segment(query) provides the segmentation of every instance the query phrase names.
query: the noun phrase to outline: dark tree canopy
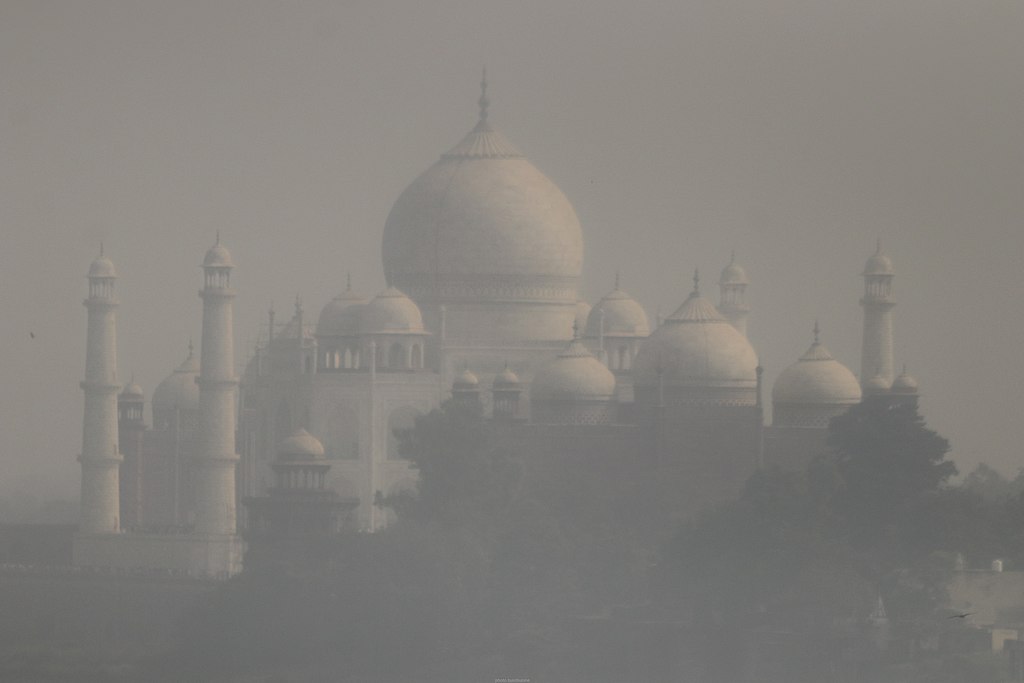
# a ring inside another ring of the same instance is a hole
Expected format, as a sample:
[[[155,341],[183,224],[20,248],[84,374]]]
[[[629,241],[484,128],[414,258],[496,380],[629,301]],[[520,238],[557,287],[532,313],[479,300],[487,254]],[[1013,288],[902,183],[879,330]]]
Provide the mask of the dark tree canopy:
[[[904,523],[925,496],[938,492],[956,472],[956,466],[946,458],[949,448],[948,441],[926,426],[915,405],[908,403],[891,404],[883,400],[869,400],[852,407],[845,413],[833,419],[829,428],[828,444],[838,479],[832,506],[852,542],[859,547],[872,546],[893,538],[894,530]]]

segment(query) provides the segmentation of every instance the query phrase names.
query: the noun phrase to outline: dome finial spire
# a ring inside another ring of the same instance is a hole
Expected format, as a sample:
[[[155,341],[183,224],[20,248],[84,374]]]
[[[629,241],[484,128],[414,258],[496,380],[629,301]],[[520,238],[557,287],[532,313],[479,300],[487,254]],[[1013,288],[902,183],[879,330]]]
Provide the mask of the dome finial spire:
[[[735,265],[735,261],[736,251],[734,247],[731,251],[730,260],[729,265]]]
[[[818,319],[816,317],[814,324],[813,332],[814,338],[814,344],[816,345],[820,343],[820,331]]]
[[[695,267],[693,278],[694,287],[693,290],[693,296],[700,296],[700,284],[699,269]]]
[[[882,254],[882,246],[881,237],[879,236],[877,237],[876,238],[876,255],[878,255]]]
[[[188,357],[190,360],[193,356],[194,352],[194,347],[192,338],[190,337],[188,341]]]
[[[99,256],[102,257],[104,256],[104,244],[102,240],[100,242]]]
[[[620,286],[620,270],[616,269],[615,273],[614,288],[615,290],[619,290]]]
[[[350,271],[348,271],[346,275],[346,291],[351,291],[352,280]]]
[[[579,338],[579,327],[578,320],[574,319],[573,324],[573,341],[577,341]]]
[[[482,79],[480,83],[481,93],[478,103],[479,107],[479,115],[482,122],[487,120],[488,116],[488,109],[490,102],[487,96],[487,77],[486,66],[484,66],[482,72]]]
[[[220,244],[220,231],[219,228],[216,232],[216,239],[215,244],[218,245]]]

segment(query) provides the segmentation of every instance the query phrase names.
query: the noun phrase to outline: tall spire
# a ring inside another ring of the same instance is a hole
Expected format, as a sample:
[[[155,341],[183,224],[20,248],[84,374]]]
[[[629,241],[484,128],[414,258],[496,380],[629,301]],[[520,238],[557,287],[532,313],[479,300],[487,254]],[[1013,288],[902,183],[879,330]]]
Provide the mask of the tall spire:
[[[695,267],[693,278],[694,287],[693,289],[692,296],[700,296],[700,284],[699,269]]]
[[[482,72],[482,79],[480,83],[481,93],[479,100],[478,99],[480,121],[485,122],[488,117],[488,109],[490,102],[486,93],[488,84],[487,83],[487,79],[486,66],[484,66]]]
[[[814,324],[813,332],[814,338],[814,344],[816,345],[820,343],[820,332],[818,319],[816,317]]]
[[[115,274],[112,265],[103,256],[99,257],[89,269],[88,298],[83,302],[87,310],[86,357],[85,376],[80,385],[84,393],[84,400],[82,449],[79,458],[81,466],[81,502],[79,529],[81,534],[111,534],[120,532],[119,469],[123,457],[119,451],[117,394],[121,388],[117,383],[116,310],[118,305],[114,291]],[[85,558],[76,547],[75,564],[90,564],[94,560]]]
[[[619,290],[620,286],[620,273],[619,269],[616,269],[615,274],[614,288],[615,290]]]
[[[893,293],[893,282],[895,274],[892,262],[882,249],[880,236],[876,241],[876,252],[867,260],[862,274],[865,286],[864,295],[860,302],[864,311],[863,334],[861,366],[861,381],[864,387],[878,375],[887,384],[891,384],[895,376],[893,358],[893,319],[892,310],[895,305]]]

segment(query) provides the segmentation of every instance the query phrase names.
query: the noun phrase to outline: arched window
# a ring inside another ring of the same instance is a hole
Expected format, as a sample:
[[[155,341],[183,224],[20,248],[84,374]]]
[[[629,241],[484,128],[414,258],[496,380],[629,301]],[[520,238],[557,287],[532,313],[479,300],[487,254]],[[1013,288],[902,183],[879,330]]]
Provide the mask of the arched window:
[[[404,349],[401,344],[395,342],[390,348],[388,360],[388,367],[393,370],[401,369],[406,367]]]

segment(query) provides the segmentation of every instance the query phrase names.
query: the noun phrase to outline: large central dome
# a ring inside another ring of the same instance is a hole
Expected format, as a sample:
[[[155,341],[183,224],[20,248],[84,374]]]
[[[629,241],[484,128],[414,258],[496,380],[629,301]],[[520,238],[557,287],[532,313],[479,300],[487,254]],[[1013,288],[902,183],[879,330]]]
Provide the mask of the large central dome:
[[[560,307],[558,330],[549,329],[553,321],[509,319],[509,306],[500,306],[499,318],[486,324],[506,328],[514,324],[541,325],[541,330],[504,330],[514,336],[565,339],[570,334],[582,265],[582,233],[573,207],[559,188],[523,156],[487,119],[487,97],[482,95],[480,121],[462,141],[416,179],[398,198],[388,217],[383,236],[383,266],[391,282],[418,302],[430,319],[432,308],[489,303],[539,305]]]

